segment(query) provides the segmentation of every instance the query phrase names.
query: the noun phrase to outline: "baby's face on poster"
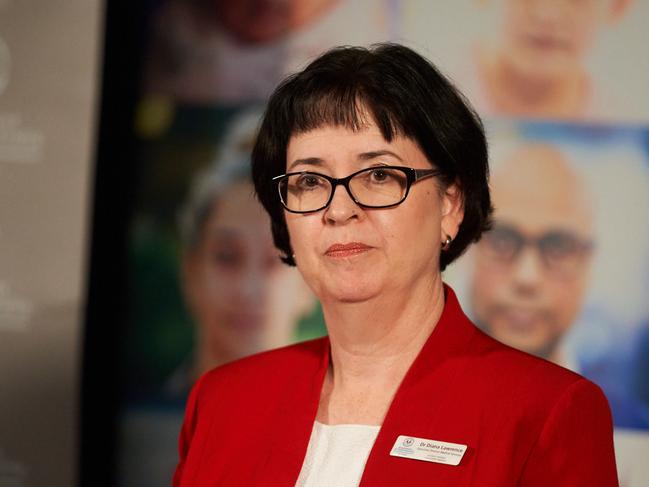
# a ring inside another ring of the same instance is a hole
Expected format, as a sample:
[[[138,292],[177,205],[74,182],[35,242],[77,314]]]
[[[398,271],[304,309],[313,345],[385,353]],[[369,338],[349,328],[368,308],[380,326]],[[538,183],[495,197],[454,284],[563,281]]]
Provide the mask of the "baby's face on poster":
[[[611,7],[612,0],[502,0],[498,3],[501,10],[500,42],[503,53],[514,66],[528,75],[534,74],[539,77],[556,77],[565,72],[571,73],[575,70],[581,68],[590,49]]]

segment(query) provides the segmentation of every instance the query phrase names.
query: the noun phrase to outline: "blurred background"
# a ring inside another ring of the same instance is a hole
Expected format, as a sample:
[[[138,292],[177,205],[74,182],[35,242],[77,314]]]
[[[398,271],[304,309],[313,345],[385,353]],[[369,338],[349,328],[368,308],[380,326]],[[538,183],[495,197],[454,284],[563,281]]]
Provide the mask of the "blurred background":
[[[330,47],[390,41],[407,44],[434,62],[466,95],[485,122],[490,146],[493,197],[496,208],[494,229],[445,273],[469,316],[496,339],[584,374],[603,388],[613,411],[618,468],[622,487],[649,486],[649,172],[649,58],[646,54],[649,2],[634,0],[145,0],[135,2],[0,0],[0,487],[63,486],[169,486],[176,459],[176,442],[187,392],[198,374],[245,355],[326,334],[319,306],[294,269],[279,263],[266,216],[253,197],[247,162],[267,96],[282,78]]]

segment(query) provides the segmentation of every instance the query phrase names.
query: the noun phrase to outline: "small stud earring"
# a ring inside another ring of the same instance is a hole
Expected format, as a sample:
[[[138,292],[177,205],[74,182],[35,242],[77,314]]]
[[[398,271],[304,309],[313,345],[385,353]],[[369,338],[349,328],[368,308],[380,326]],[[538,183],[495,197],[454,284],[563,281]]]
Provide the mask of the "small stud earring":
[[[449,248],[452,242],[452,240],[451,236],[447,234],[444,242],[442,242],[442,249],[443,251],[447,251]]]

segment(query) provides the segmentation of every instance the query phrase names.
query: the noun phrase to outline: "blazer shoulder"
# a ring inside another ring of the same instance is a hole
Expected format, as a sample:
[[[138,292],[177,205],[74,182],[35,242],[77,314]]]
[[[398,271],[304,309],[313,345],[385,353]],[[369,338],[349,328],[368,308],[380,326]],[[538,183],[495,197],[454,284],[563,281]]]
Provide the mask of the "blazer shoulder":
[[[317,372],[321,367],[328,353],[329,343],[327,336],[262,352],[221,365],[205,373],[201,380],[201,389],[207,391],[227,388],[226,389],[233,392],[239,389],[253,389],[257,388],[266,389],[270,386],[276,386],[280,383],[299,379],[300,374],[308,375]]]
[[[588,389],[599,390],[599,387],[575,372],[542,358],[534,356],[504,344],[491,337],[476,327],[475,329],[474,348],[476,357],[475,368],[481,374],[490,375],[491,384],[501,382],[511,388],[520,388],[532,390],[541,397],[553,396],[557,397],[577,383],[581,383]]]

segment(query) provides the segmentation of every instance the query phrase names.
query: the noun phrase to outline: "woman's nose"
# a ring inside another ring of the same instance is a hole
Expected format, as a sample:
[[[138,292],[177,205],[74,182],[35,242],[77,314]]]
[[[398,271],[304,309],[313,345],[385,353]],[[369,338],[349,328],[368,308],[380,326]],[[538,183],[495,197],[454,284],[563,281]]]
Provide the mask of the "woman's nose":
[[[340,185],[334,189],[334,191],[332,199],[329,205],[325,210],[325,217],[327,221],[332,224],[341,224],[353,219],[357,219],[363,210],[355,203],[344,186]]]

